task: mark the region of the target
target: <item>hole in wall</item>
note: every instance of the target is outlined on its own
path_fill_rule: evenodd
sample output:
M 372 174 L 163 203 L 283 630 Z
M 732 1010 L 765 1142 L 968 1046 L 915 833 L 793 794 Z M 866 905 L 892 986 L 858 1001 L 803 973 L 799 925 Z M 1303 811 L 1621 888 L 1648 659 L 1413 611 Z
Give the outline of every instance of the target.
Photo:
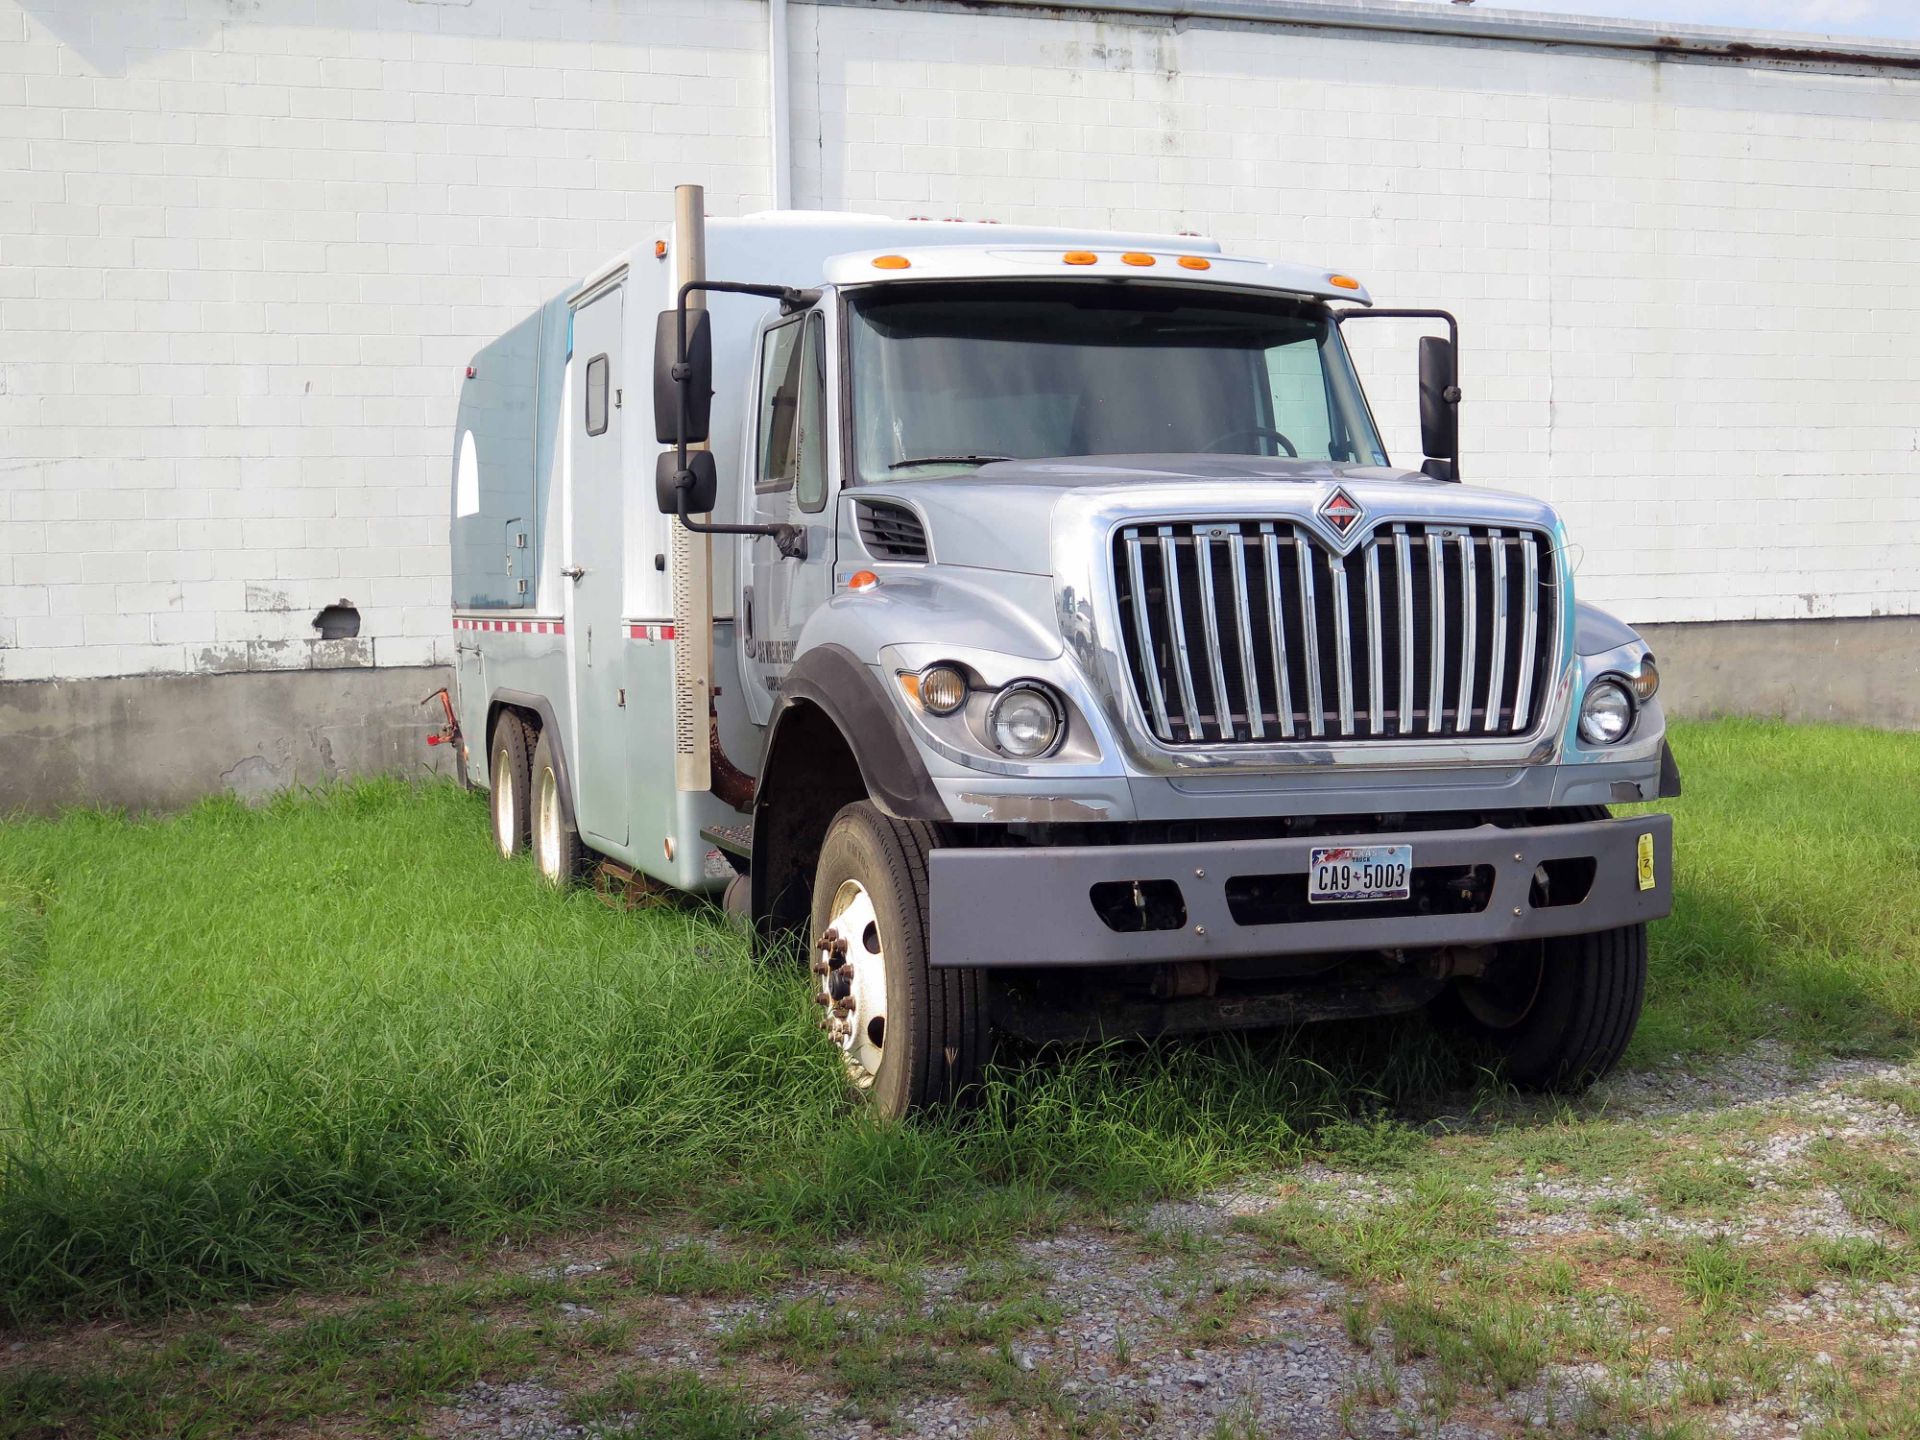
M 332 640 L 356 638 L 360 630 L 360 613 L 347 599 L 343 598 L 336 603 L 325 606 L 316 614 L 311 623 L 322 640 Z

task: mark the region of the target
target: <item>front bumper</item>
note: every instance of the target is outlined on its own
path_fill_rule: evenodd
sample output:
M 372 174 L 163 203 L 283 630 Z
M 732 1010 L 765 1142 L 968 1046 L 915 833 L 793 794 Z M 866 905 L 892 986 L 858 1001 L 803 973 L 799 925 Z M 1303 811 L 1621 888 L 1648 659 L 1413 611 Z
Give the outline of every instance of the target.
M 930 960 L 934 966 L 1031 967 L 1143 964 L 1294 954 L 1471 945 L 1594 932 L 1663 917 L 1671 912 L 1671 817 L 1647 815 L 1525 829 L 1493 827 L 1357 836 L 1281 838 L 1172 845 L 1131 845 L 935 850 L 930 858 Z M 1241 924 L 1229 899 L 1230 885 L 1250 877 L 1304 877 L 1316 846 L 1411 843 L 1416 873 L 1489 866 L 1493 881 L 1484 906 L 1454 913 L 1378 914 L 1361 905 L 1340 905 L 1341 918 Z M 1177 883 L 1186 916 L 1180 928 L 1117 931 L 1100 918 L 1092 897 L 1095 885 L 1137 882 Z M 1535 873 L 1544 863 L 1593 861 L 1592 881 L 1578 902 L 1535 906 L 1531 895 Z M 1651 846 L 1651 882 L 1641 871 L 1642 844 Z

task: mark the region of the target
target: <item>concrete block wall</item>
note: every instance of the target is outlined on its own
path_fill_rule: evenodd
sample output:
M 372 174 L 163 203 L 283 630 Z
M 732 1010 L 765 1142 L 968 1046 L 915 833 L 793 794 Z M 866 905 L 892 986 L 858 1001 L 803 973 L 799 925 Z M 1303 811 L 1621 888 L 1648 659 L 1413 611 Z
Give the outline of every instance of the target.
M 1469 478 L 1547 495 L 1573 527 L 1583 592 L 1641 622 L 1912 615 L 1920 602 L 1920 79 L 1641 60 L 1595 51 L 925 4 L 795 4 L 791 68 L 796 202 L 808 207 L 1208 231 L 1235 248 L 1351 269 L 1387 304 L 1446 304 L 1464 321 Z M 447 493 L 454 398 L 470 352 L 668 210 L 675 181 L 703 182 L 716 215 L 768 204 L 765 8 L 758 0 L 502 0 L 0 0 L 0 680 L 440 663 L 448 648 Z M 1396 454 L 1411 455 L 1413 327 L 1384 323 L 1354 336 Z M 318 641 L 310 618 L 343 597 L 364 617 L 358 641 Z
M 1361 276 L 1380 305 L 1449 307 L 1462 320 L 1467 478 L 1540 495 L 1561 508 L 1577 545 L 1582 593 L 1638 622 L 1898 615 L 1920 612 L 1920 214 L 1920 80 L 1628 58 L 1620 53 L 1242 25 L 971 15 L 948 8 L 820 7 L 801 11 L 797 192 L 817 206 L 1204 231 L 1245 252 L 1309 260 Z M 1412 322 L 1378 322 L 1349 331 L 1395 458 L 1418 457 Z
M 718 214 L 766 205 L 764 8 L 753 0 L 524 3 L 500 0 L 271 0 L 239 7 L 215 0 L 0 0 L 0 680 L 442 663 L 450 650 L 448 524 L 451 435 L 461 373 L 473 350 L 670 210 L 675 181 L 702 181 Z M 310 622 L 321 606 L 345 598 L 361 612 L 358 640 L 322 642 Z

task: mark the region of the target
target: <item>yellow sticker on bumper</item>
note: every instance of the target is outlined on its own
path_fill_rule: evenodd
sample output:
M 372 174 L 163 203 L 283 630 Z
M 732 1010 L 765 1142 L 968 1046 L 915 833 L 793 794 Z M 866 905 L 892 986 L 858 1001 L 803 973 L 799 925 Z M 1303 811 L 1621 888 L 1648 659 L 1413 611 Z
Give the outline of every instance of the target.
M 1643 833 L 1638 840 L 1637 854 L 1638 864 L 1638 888 L 1642 891 L 1652 890 L 1656 884 L 1654 849 L 1654 836 L 1650 833 Z

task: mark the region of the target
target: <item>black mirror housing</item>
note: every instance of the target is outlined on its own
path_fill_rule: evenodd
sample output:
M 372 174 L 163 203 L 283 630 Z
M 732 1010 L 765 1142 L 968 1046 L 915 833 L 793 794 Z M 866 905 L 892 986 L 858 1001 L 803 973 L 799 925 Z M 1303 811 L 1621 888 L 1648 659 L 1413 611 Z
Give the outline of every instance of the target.
M 699 444 L 708 438 L 713 380 L 712 339 L 709 314 L 704 308 L 687 310 L 687 359 L 684 375 L 677 377 L 679 312 L 673 309 L 661 311 L 657 319 L 653 379 L 653 392 L 657 442 L 671 445 L 683 439 L 688 444 Z M 683 438 L 679 431 L 681 397 L 684 392 L 687 431 Z
M 712 451 L 696 450 L 687 452 L 686 465 L 689 481 L 686 514 L 699 514 L 712 511 L 717 498 L 718 482 L 716 465 Z M 660 510 L 670 516 L 679 514 L 679 466 L 676 450 L 667 450 L 659 455 L 656 465 L 656 500 Z
M 1457 459 L 1458 443 L 1457 401 L 1459 397 L 1454 347 L 1448 338 L 1424 335 L 1419 342 L 1419 405 L 1423 452 L 1430 459 L 1450 462 Z

